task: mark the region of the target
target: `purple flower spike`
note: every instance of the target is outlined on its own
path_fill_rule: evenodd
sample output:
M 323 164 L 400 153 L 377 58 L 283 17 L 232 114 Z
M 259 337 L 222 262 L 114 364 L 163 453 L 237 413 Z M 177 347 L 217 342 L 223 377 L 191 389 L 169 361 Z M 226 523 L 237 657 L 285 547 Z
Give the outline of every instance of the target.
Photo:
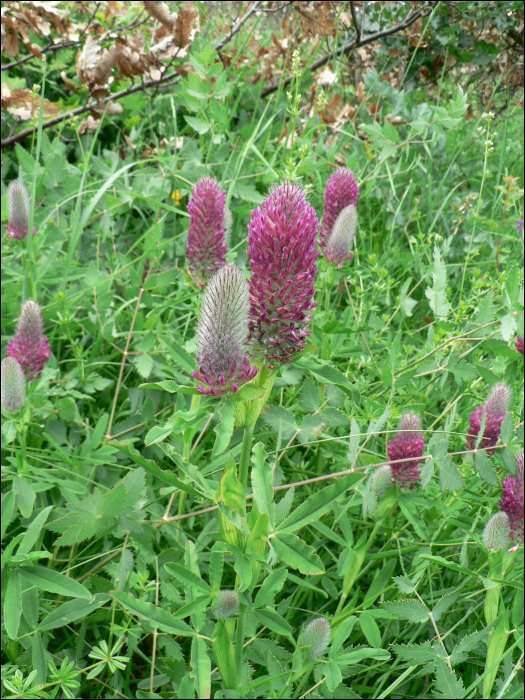
M 258 367 L 250 367 L 247 351 L 249 304 L 248 284 L 236 266 L 230 263 L 225 265 L 211 278 L 204 295 L 197 331 L 196 343 L 197 353 L 197 360 L 200 370 L 192 372 L 192 376 L 209 387 L 197 386 L 200 394 L 219 396 L 229 392 L 236 393 L 240 386 L 252 380 L 258 372 Z
M 23 306 L 19 320 L 16 334 L 13 339 L 7 343 L 7 356 L 15 359 L 22 367 L 28 380 L 40 378 L 44 365 L 51 356 L 48 338 L 43 335 L 43 323 L 39 305 L 33 301 L 27 301 Z
M 317 269 L 314 263 L 319 254 L 315 247 L 318 226 L 318 220 L 314 209 L 309 204 L 302 189 L 297 185 L 288 183 L 274 188 L 265 202 L 257 209 L 252 212 L 252 218 L 248 228 L 248 253 L 252 274 L 250 285 L 251 308 L 250 315 L 250 339 L 264 356 L 269 368 L 274 370 L 278 364 L 290 362 L 294 353 L 303 350 L 306 337 L 310 335 L 308 325 L 312 317 L 309 312 L 317 305 L 313 300 L 315 291 L 314 282 Z
M 524 349 L 525 351 L 524 344 L 524 338 L 518 335 L 516 339 L 515 346 L 516 350 L 523 355 L 525 354 Z
M 225 222 L 229 221 L 225 205 L 226 201 L 226 191 L 221 189 L 219 184 L 214 178 L 202 178 L 193 188 L 188 206 L 188 211 L 190 218 L 186 255 L 190 274 L 199 287 L 204 287 L 208 282 L 211 275 L 226 263 L 225 257 L 227 250 Z
M 342 211 L 350 205 L 356 205 L 359 194 L 359 188 L 352 172 L 346 168 L 341 168 L 333 173 L 326 185 L 324 197 L 324 207 L 322 223 L 320 233 L 320 241 L 321 247 L 325 247 L 337 220 Z
M 8 221 L 6 224 L 6 233 L 12 239 L 24 239 L 28 236 L 28 231 L 30 212 L 30 202 L 26 187 L 19 181 L 17 180 L 10 183 L 8 187 L 7 197 L 8 213 Z M 36 234 L 37 228 L 33 227 L 33 235 Z
M 1 403 L 4 409 L 11 413 L 15 413 L 21 408 L 25 401 L 26 397 L 26 380 L 22 366 L 13 358 L 7 357 L 2 360 L 1 367 Z
M 398 486 L 414 489 L 414 483 L 420 479 L 420 466 L 421 460 L 414 459 L 410 461 L 396 463 L 395 460 L 406 458 L 422 457 L 425 445 L 423 433 L 421 431 L 421 420 L 419 414 L 415 412 L 405 412 L 402 417 L 397 435 L 388 444 L 387 449 L 389 458 L 392 462 L 391 467 L 394 480 Z
M 513 540 L 518 539 L 524 541 L 524 455 L 522 451 L 516 455 L 517 461 L 517 473 L 516 477 L 509 475 L 504 478 L 502 489 L 502 497 L 499 503 L 499 507 L 508 515 L 511 530 L 510 535 Z
M 483 412 L 484 408 L 486 418 L 485 421 L 485 428 L 479 448 L 491 453 L 499 438 L 501 430 L 501 425 L 507 414 L 507 409 L 512 395 L 509 387 L 505 383 L 501 382 L 494 386 L 483 406 L 478 406 L 475 411 L 471 413 L 470 420 L 470 427 L 467 433 L 467 442 L 469 449 L 475 449 L 476 442 L 480 432 Z
M 341 211 L 334 224 L 326 245 L 324 251 L 325 258 L 341 269 L 345 261 L 353 259 L 353 253 L 349 252 L 350 247 L 355 238 L 357 222 L 357 210 L 355 205 L 351 204 Z

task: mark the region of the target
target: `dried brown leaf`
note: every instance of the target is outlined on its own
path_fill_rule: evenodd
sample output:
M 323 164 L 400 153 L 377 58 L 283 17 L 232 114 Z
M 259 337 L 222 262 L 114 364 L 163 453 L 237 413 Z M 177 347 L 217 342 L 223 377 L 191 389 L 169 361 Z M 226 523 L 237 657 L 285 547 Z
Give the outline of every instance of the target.
M 194 7 L 194 1 L 185 1 L 181 11 L 178 15 L 173 29 L 173 33 L 176 47 L 185 48 L 192 42 L 200 28 L 199 23 L 199 14 L 197 8 Z
M 147 13 L 172 32 L 173 32 L 177 18 L 176 14 L 171 14 L 166 4 L 161 2 L 150 1 L 144 0 L 143 4 Z
M 117 17 L 121 17 L 126 15 L 128 11 L 128 1 L 120 2 L 113 1 L 109 0 L 107 4 L 105 15 L 106 20 L 110 17 L 114 16 Z
M 292 4 L 298 21 L 302 29 L 305 34 L 325 36 L 335 36 L 335 27 L 334 16 L 328 1 L 318 2 L 309 2 L 296 0 Z
M 88 131 L 96 131 L 100 123 L 100 120 L 95 120 L 90 114 L 87 118 L 81 121 L 76 132 L 80 135 L 84 135 Z
M 76 91 L 81 87 L 72 82 L 67 76 L 67 75 L 64 70 L 61 73 L 61 77 L 66 87 L 67 88 Z
M 77 73 L 83 84 L 87 84 L 90 86 L 101 86 L 107 84 L 120 50 L 119 46 L 115 45 L 103 50 L 98 41 L 93 36 L 89 35 L 85 44 L 81 51 L 77 54 L 76 61 L 76 67 Z
M 90 111 L 93 116 L 100 118 L 104 114 L 108 116 L 111 116 L 123 113 L 123 108 L 121 104 L 112 101 L 108 101 L 101 104 L 98 104 L 91 107 Z
M 39 95 L 32 96 L 30 92 L 20 88 L 16 88 L 11 91 L 7 83 L 2 84 L 2 107 L 12 114 L 20 118 L 21 120 L 26 121 L 34 117 L 37 118 L 40 110 L 41 98 Z M 60 112 L 59 104 L 51 103 L 48 99 L 44 99 L 43 110 L 43 118 L 46 119 L 56 117 Z
M 4 45 L 2 50 L 8 58 L 12 58 L 16 56 L 19 52 L 19 41 L 17 35 L 14 33 L 8 33 L 6 37 Z

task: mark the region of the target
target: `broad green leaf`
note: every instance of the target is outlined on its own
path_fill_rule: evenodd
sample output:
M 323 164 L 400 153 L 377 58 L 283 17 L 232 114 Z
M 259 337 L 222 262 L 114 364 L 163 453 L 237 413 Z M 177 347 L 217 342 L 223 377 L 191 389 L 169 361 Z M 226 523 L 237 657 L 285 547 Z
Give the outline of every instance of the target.
M 275 595 L 281 590 L 287 577 L 287 571 L 284 567 L 276 570 L 265 578 L 254 600 L 254 607 L 258 608 L 273 604 Z
M 144 445 L 149 446 L 163 441 L 170 436 L 173 431 L 173 422 L 174 421 L 170 420 L 162 426 L 155 426 L 149 430 L 144 440 Z
M 194 358 L 182 347 L 174 341 L 168 341 L 162 336 L 162 344 L 167 350 L 167 354 L 169 358 L 190 375 L 196 368 L 196 363 Z
M 320 360 L 311 356 L 309 357 L 302 357 L 294 361 L 294 365 L 307 370 L 322 383 L 328 383 L 337 386 L 352 399 L 358 407 L 360 403 L 360 394 L 356 387 L 348 380 L 346 376 L 329 362 Z
M 22 577 L 18 569 L 14 569 L 10 574 L 7 585 L 3 609 L 4 609 L 4 621 L 6 632 L 11 639 L 17 639 L 22 611 Z
M 39 631 L 44 631 L 61 627 L 84 618 L 92 612 L 105 604 L 111 597 L 105 593 L 97 593 L 90 600 L 76 599 L 63 603 L 46 615 L 38 626 Z
M 208 123 L 202 119 L 195 117 L 190 116 L 185 114 L 185 119 L 188 124 L 198 133 L 202 135 L 208 132 L 210 127 Z
M 402 576 L 394 576 L 393 579 L 401 593 L 408 594 L 414 591 L 415 584 L 407 578 Z
M 165 380 L 160 382 L 148 383 L 139 385 L 139 388 L 144 389 L 151 388 L 149 389 L 162 390 L 171 393 L 178 393 L 190 395 L 200 395 L 200 392 L 196 388 L 184 385 L 179 385 L 175 380 Z
M 253 465 L 252 472 L 252 480 L 253 496 L 260 513 L 268 514 L 270 527 L 273 531 L 275 524 L 275 519 L 273 498 L 272 477 L 272 470 L 266 461 L 267 454 L 264 449 L 263 443 L 259 442 L 253 447 L 251 460 Z
M 192 641 L 191 652 L 191 658 L 190 662 L 192 670 L 191 674 L 193 678 L 198 698 L 211 698 L 211 662 L 205 640 L 198 636 L 195 636 Z
M 474 454 L 474 462 L 476 470 L 483 480 L 487 483 L 498 488 L 500 486 L 498 478 L 493 468 L 490 460 L 485 451 L 486 450 L 480 450 Z
M 463 637 L 456 646 L 450 656 L 450 661 L 453 666 L 463 662 L 468 658 L 469 652 L 476 648 L 487 635 L 494 625 L 494 623 L 490 623 L 492 624 L 479 631 Z M 523 596 L 518 594 L 516 595 L 523 601 Z
M 439 621 L 444 613 L 455 604 L 459 597 L 459 592 L 452 592 L 442 597 L 438 602 L 433 609 L 432 613 L 435 623 Z
M 211 587 L 194 573 L 181 565 L 173 563 L 167 563 L 164 567 L 168 574 L 173 576 L 186 587 L 190 588 L 193 592 L 203 592 L 209 595 L 211 594 Z
M 25 519 L 31 517 L 34 502 L 36 498 L 36 494 L 28 480 L 24 477 L 18 474 L 13 478 L 13 491 L 14 491 L 20 512 Z
M 45 568 L 40 566 L 21 566 L 19 570 L 22 576 L 23 583 L 26 581 L 42 590 L 60 595 L 91 600 L 92 594 L 89 590 L 72 578 L 66 576 L 52 569 Z
M 29 553 L 39 536 L 53 506 L 51 505 L 41 511 L 35 518 L 28 527 L 20 544 L 17 550 L 18 555 Z
M 206 609 L 211 602 L 211 595 L 200 595 L 183 606 L 173 613 L 173 616 L 178 619 L 183 619 L 187 617 L 201 613 Z
M 6 530 L 12 519 L 14 514 L 15 504 L 15 494 L 13 489 L 5 494 L 2 498 L 1 509 L 2 507 L 1 516 L 1 539 L 3 540 Z
M 359 618 L 361 629 L 368 642 L 373 647 L 378 649 L 381 645 L 381 634 L 378 626 L 374 618 L 367 612 L 365 611 L 361 613 Z
M 462 681 L 457 678 L 454 672 L 450 670 L 445 660 L 441 659 L 436 659 L 435 692 L 435 697 L 445 700 L 460 700 L 464 697 L 465 691 Z
M 275 535 L 270 541 L 278 557 L 291 568 L 299 570 L 304 575 L 318 575 L 324 573 L 324 567 L 321 560 L 315 553 L 313 548 L 308 545 L 294 534 L 281 532 Z
M 430 306 L 435 315 L 440 319 L 444 319 L 450 314 L 452 307 L 447 298 L 447 276 L 445 264 L 441 257 L 439 249 L 436 245 L 434 248 L 434 261 L 432 278 L 433 280 L 433 286 L 426 289 L 425 293 L 429 301 Z
M 412 665 L 423 665 L 436 660 L 437 656 L 431 644 L 428 641 L 421 644 L 399 645 L 393 645 L 392 649 L 400 659 Z
M 435 462 L 438 469 L 441 489 L 444 494 L 447 491 L 453 492 L 461 490 L 464 485 L 451 456 L 447 455 L 442 459 Z
M 334 483 L 311 496 L 290 514 L 279 526 L 277 532 L 293 532 L 317 520 L 331 509 L 333 502 L 356 482 L 361 478 L 361 474 L 350 474 L 339 479 Z
M 256 618 L 261 624 L 277 634 L 288 636 L 292 636 L 293 630 L 287 621 L 270 607 L 256 609 L 254 613 Z
M 510 412 L 504 419 L 501 425 L 500 439 L 502 444 L 507 444 L 512 440 L 514 433 L 513 415 Z
M 428 536 L 428 530 L 425 522 L 418 514 L 414 503 L 407 499 L 403 498 L 404 494 L 402 494 L 398 501 L 401 509 L 406 518 L 411 524 L 419 537 L 423 540 L 427 540 Z
M 301 408 L 307 413 L 313 413 L 320 407 L 320 395 L 318 387 L 309 379 L 306 379 L 304 383 L 300 398 Z
M 121 591 L 112 591 L 111 596 L 125 608 L 140 618 L 145 620 L 153 627 L 157 627 L 161 630 L 170 634 L 184 636 L 192 636 L 196 633 L 184 622 L 176 618 L 163 608 L 139 600 L 135 598 L 129 593 Z
M 239 591 L 242 592 L 246 591 L 249 587 L 252 579 L 252 564 L 251 566 L 252 559 L 245 554 L 235 558 L 234 569 L 240 579 L 240 584 Z
M 333 658 L 333 661 L 340 666 L 346 666 L 360 663 L 366 659 L 373 659 L 381 661 L 386 661 L 391 657 L 390 653 L 385 650 L 379 649 L 368 648 L 360 648 L 349 652 L 345 652 Z
M 329 653 L 329 657 L 333 658 L 336 656 L 346 640 L 349 637 L 358 618 L 353 615 L 346 619 L 339 625 L 337 627 L 330 646 Z
M 32 656 L 31 658 L 33 670 L 37 672 L 33 682 L 36 684 L 44 684 L 46 680 L 47 674 L 45 652 L 41 633 L 37 631 L 32 635 Z
M 212 589 L 220 589 L 221 587 L 224 564 L 225 553 L 229 552 L 228 545 L 222 542 L 215 542 L 211 550 L 210 558 L 209 573 L 210 585 Z
M 271 427 L 277 436 L 281 436 L 282 441 L 286 442 L 297 432 L 298 428 L 295 417 L 291 412 L 279 406 L 272 406 L 268 412 L 263 417 L 264 422 Z
M 216 434 L 216 438 L 213 450 L 213 455 L 215 456 L 224 452 L 228 447 L 234 428 L 235 421 L 234 416 L 234 407 L 232 403 L 227 402 L 223 402 L 217 412 L 220 422 L 215 426 L 214 431 Z
M 404 619 L 414 623 L 418 623 L 428 621 L 430 611 L 424 604 L 418 601 L 399 601 L 397 602 L 389 602 L 381 604 L 382 608 L 393 614 L 399 619 Z
M 329 693 L 333 693 L 342 680 L 342 675 L 340 670 L 336 663 L 330 661 L 323 666 L 323 674 L 325 678 L 327 689 Z

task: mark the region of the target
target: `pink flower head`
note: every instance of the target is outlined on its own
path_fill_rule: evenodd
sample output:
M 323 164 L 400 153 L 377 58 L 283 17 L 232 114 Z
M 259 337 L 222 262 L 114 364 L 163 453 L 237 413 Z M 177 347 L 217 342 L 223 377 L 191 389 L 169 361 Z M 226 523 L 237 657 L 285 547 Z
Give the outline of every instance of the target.
M 315 292 L 314 282 L 317 269 L 314 263 L 319 253 L 315 248 L 318 220 L 314 209 L 309 204 L 301 187 L 295 184 L 288 183 L 274 188 L 267 199 L 258 209 L 254 210 L 248 228 L 248 253 L 252 274 L 250 284 L 251 309 L 250 314 L 250 338 L 272 370 L 280 363 L 290 362 L 294 353 L 303 350 L 306 337 L 310 335 L 308 325 L 312 317 L 310 311 L 317 305 L 313 300 Z
M 229 392 L 236 393 L 241 385 L 252 380 L 258 372 L 257 367 L 250 367 L 247 351 L 249 304 L 248 284 L 236 266 L 230 263 L 225 265 L 212 276 L 204 294 L 196 338 L 197 360 L 200 370 L 192 372 L 192 376 L 210 388 L 205 388 L 199 385 L 198 389 L 201 394 L 219 396 Z
M 467 433 L 467 441 L 469 449 L 474 449 L 480 432 L 483 413 L 485 410 L 485 428 L 479 448 L 492 452 L 499 438 L 501 430 L 501 424 L 506 416 L 509 403 L 512 395 L 509 387 L 505 383 L 501 382 L 495 385 L 491 391 L 484 405 L 478 407 L 471 413 L 470 420 L 470 427 Z
M 508 516 L 511 530 L 510 535 L 513 541 L 516 537 L 522 541 L 524 540 L 524 455 L 523 452 L 516 454 L 517 462 L 517 472 L 516 477 L 509 475 L 504 478 L 502 489 L 502 497 L 499 502 L 499 506 Z
M 8 213 L 8 221 L 6 224 L 6 233 L 10 238 L 18 240 L 27 238 L 30 213 L 30 202 L 26 187 L 19 181 L 17 180 L 10 183 L 8 187 L 7 197 Z M 36 234 L 37 228 L 33 227 L 33 235 Z
M 22 367 L 28 380 L 39 378 L 46 362 L 51 356 L 48 338 L 43 335 L 43 323 L 40 308 L 36 302 L 30 300 L 24 303 L 18 323 L 17 332 L 12 341 L 7 342 L 7 356 L 15 359 Z
M 341 168 L 334 172 L 327 182 L 324 197 L 324 207 L 322 223 L 320 231 L 320 245 L 324 248 L 334 228 L 334 225 L 342 211 L 350 205 L 356 206 L 357 201 L 359 194 L 359 188 L 352 172 L 346 168 Z
M 421 420 L 418 413 L 410 411 L 403 414 L 397 435 L 388 444 L 387 449 L 389 458 L 392 462 L 391 467 L 394 480 L 401 487 L 414 488 L 414 482 L 419 481 L 421 459 L 402 462 L 395 462 L 405 458 L 422 458 L 425 445 L 424 436 L 421 430 Z
M 4 409 L 11 413 L 15 413 L 21 408 L 25 401 L 26 397 L 26 380 L 24 372 L 20 364 L 13 357 L 7 357 L 2 360 L 1 367 L 1 403 Z
M 190 218 L 186 255 L 190 274 L 199 287 L 205 287 L 211 275 L 226 263 L 225 257 L 227 250 L 225 220 L 226 191 L 221 189 L 219 183 L 213 178 L 205 177 L 198 181 L 191 193 L 191 198 L 188 205 L 188 210 Z
M 524 351 L 524 338 L 518 335 L 517 336 L 515 346 L 516 350 L 523 355 L 525 354 Z
M 325 247 L 323 251 L 326 259 L 336 265 L 341 269 L 345 261 L 353 259 L 353 253 L 349 252 L 350 247 L 355 239 L 355 235 L 357 223 L 357 210 L 354 204 L 350 204 L 341 211 L 335 222 Z

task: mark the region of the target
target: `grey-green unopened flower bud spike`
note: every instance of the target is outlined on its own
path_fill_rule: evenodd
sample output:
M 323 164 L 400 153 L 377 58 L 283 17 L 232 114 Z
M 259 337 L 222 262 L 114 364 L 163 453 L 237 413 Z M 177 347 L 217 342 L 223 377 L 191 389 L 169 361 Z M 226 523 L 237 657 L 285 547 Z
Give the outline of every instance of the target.
M 24 405 L 26 398 L 26 378 L 22 366 L 13 357 L 5 357 L 1 364 L 1 402 L 4 409 L 11 413 L 15 413 Z
M 303 632 L 301 646 L 311 646 L 309 660 L 311 661 L 321 656 L 325 651 L 329 645 L 331 632 L 330 623 L 324 618 L 320 617 L 307 624 Z
M 483 542 L 485 547 L 490 551 L 503 549 L 507 547 L 511 541 L 511 529 L 508 515 L 502 511 L 492 516 L 486 525 L 483 534 Z
M 225 620 L 235 616 L 239 613 L 240 606 L 238 594 L 232 590 L 220 590 L 217 595 L 213 604 L 213 613 L 218 620 Z
M 393 480 L 393 473 L 390 465 L 386 465 L 376 470 L 373 477 L 373 485 L 378 501 L 382 497 L 391 485 Z

